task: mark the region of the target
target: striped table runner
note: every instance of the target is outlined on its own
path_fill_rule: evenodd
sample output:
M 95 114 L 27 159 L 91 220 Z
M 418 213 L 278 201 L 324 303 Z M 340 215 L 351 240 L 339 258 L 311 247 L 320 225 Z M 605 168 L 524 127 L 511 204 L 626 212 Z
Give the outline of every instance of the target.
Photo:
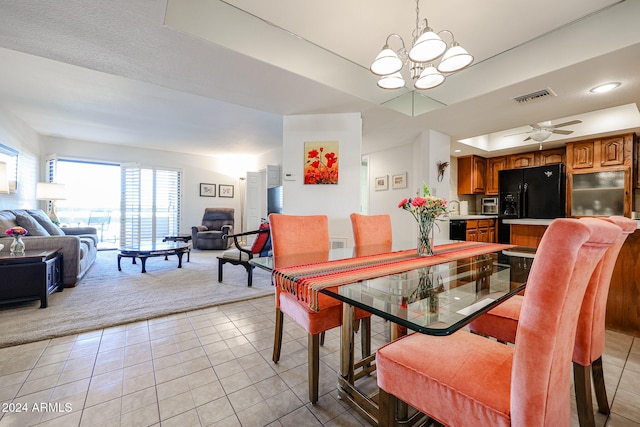
M 282 291 L 294 294 L 299 300 L 308 304 L 311 310 L 319 311 L 318 292 L 322 289 L 404 272 L 464 258 L 491 253 L 514 247 L 515 245 L 475 242 L 456 242 L 435 247 L 434 255 L 429 257 L 418 257 L 416 249 L 379 254 L 362 257 L 330 261 L 319 263 L 294 266 L 274 269 L 272 276 L 272 284 L 279 287 Z

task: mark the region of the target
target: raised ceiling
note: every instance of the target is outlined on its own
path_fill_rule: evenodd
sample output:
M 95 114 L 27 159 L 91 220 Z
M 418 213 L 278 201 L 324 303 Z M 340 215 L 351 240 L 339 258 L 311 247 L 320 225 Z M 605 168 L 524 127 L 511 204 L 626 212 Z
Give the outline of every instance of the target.
M 585 118 L 569 137 L 549 139 L 548 147 L 587 135 L 640 130 L 637 106 L 640 101 L 640 28 L 634 20 L 640 13 L 639 1 L 591 0 L 550 1 L 498 0 L 488 3 L 471 0 L 421 1 L 421 13 L 435 30 L 449 29 L 476 59 L 472 67 L 448 78 L 440 87 L 414 98 L 427 96 L 428 112 L 412 117 L 381 105 L 392 100 L 405 106 L 411 91 L 390 92 L 378 89 L 368 67 L 389 33 L 399 33 L 407 42 L 415 25 L 415 1 L 406 0 L 329 0 L 322 2 L 235 0 L 135 0 L 54 2 L 43 0 L 24 2 L 0 1 L 0 106 L 41 134 L 92 141 L 212 155 L 266 151 L 282 146 L 282 115 L 361 112 L 363 117 L 363 152 L 371 152 L 410 142 L 421 132 L 429 128 L 452 136 L 452 150 L 486 155 L 538 147 L 522 144 L 522 137 L 503 147 L 504 135 L 527 129 L 529 123 Z M 518 105 L 512 98 L 548 87 L 558 95 Z M 597 111 L 611 112 L 614 106 L 629 115 L 628 120 L 606 125 Z M 621 81 L 623 86 L 609 94 L 592 95 L 587 90 L 606 81 Z M 457 143 L 468 138 L 500 139 L 499 149 Z

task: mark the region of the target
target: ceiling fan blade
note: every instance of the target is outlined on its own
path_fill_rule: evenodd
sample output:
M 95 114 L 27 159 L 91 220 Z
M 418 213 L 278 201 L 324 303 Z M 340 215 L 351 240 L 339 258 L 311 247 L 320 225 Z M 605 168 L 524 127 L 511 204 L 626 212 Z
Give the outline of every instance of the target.
M 582 123 L 582 121 L 580 120 L 575 120 L 571 121 L 555 125 L 552 126 L 555 128 L 562 127 L 577 124 Z
M 567 135 L 573 133 L 573 131 L 565 130 L 558 130 L 556 129 L 552 131 L 552 133 L 557 134 Z

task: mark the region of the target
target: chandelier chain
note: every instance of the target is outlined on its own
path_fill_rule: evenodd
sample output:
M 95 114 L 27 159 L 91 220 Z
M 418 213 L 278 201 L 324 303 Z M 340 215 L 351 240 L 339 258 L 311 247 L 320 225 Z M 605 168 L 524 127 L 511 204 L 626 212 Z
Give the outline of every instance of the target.
M 416 24 L 414 36 L 414 43 L 419 34 L 419 0 L 416 0 Z

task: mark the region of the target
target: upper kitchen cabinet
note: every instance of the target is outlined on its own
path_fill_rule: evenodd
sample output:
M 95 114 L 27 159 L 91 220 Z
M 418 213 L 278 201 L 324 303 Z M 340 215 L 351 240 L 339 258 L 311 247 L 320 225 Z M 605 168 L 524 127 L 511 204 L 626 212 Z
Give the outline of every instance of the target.
M 509 169 L 515 169 L 520 168 L 531 167 L 535 166 L 535 152 L 528 152 L 526 153 L 517 154 L 508 156 Z
M 542 166 L 554 164 L 565 163 L 565 153 L 566 151 L 564 147 L 561 148 L 549 149 L 538 151 L 536 155 L 536 166 Z
M 601 216 L 618 215 L 631 216 L 632 204 L 632 175 L 634 134 L 628 134 L 605 138 L 567 143 L 567 216 Z
M 458 157 L 458 194 L 484 194 L 486 187 L 485 183 L 486 175 L 487 162 L 485 158 L 473 155 Z
M 568 171 L 575 170 L 592 169 L 597 170 L 617 166 L 631 166 L 632 162 L 633 140 L 633 134 L 617 136 L 592 140 L 567 143 L 567 167 Z
M 500 156 L 500 157 L 487 158 L 487 166 L 486 187 L 485 194 L 490 195 L 498 195 L 498 173 L 500 170 L 504 170 L 508 168 L 508 160 L 507 156 Z

